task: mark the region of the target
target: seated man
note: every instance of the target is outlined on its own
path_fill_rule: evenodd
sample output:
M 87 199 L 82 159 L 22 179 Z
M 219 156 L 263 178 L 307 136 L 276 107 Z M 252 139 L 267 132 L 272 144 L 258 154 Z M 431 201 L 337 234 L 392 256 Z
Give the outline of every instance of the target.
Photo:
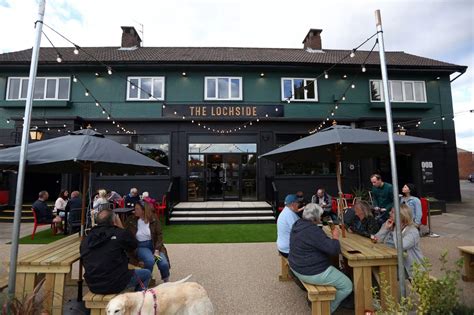
M 55 223 L 55 228 L 58 228 L 61 232 L 62 228 L 61 225 L 62 219 L 58 216 L 54 216 L 52 209 L 50 209 L 46 202 L 49 197 L 48 191 L 41 191 L 39 194 L 39 198 L 33 203 L 32 207 L 35 211 L 38 223 Z
M 134 207 L 134 205 L 140 201 L 140 198 L 138 194 L 138 189 L 136 188 L 131 188 L 130 193 L 125 196 L 125 200 L 124 201 L 125 207 Z
M 298 200 L 295 194 L 291 194 L 286 196 L 285 201 L 285 207 L 282 211 L 278 217 L 277 224 L 277 247 L 280 254 L 285 257 L 288 257 L 289 251 L 289 244 L 290 234 L 293 224 L 300 218 L 297 214 L 298 210 Z
M 313 203 L 319 205 L 323 210 L 323 217 L 325 217 L 329 216 L 333 221 L 337 220 L 337 215 L 333 212 L 332 211 L 332 199 L 330 195 L 326 193 L 325 188 L 319 188 L 316 193 L 316 194 L 312 196 L 311 203 Z
M 141 283 L 146 288 L 151 277 L 151 272 L 146 269 L 141 269 L 129 270 L 127 251 L 135 250 L 137 246 L 136 238 L 128 231 L 124 229 L 120 220 L 111 210 L 106 209 L 98 212 L 96 221 L 97 225 L 93 227 L 86 238 L 81 242 L 80 251 L 85 271 L 84 277 L 88 285 L 91 292 L 98 294 L 114 294 L 119 293 L 128 287 L 134 287 L 136 292 L 143 290 Z
M 82 200 L 81 200 L 79 191 L 74 191 L 71 193 L 71 197 L 68 201 L 66 207 L 66 211 L 68 212 L 72 209 L 77 209 L 82 208 Z

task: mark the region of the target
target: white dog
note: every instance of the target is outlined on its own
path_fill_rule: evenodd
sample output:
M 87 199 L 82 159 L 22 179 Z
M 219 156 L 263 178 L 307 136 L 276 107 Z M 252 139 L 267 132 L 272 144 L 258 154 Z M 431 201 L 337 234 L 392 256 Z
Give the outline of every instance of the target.
M 106 310 L 106 315 L 152 315 L 165 314 L 169 315 L 173 314 L 188 315 L 210 315 L 214 314 L 214 308 L 204 288 L 196 282 L 185 282 L 192 276 L 189 276 L 179 281 L 164 283 L 144 293 L 140 292 L 127 293 L 121 294 L 112 299 L 108 304 Z M 154 298 L 152 290 L 156 293 L 156 302 Z M 155 303 L 157 307 L 156 312 L 154 310 Z

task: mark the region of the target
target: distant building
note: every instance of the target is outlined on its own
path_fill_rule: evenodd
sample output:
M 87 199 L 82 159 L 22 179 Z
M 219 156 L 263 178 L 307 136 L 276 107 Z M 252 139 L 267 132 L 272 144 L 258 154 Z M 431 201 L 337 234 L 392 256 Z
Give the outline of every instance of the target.
M 159 47 L 142 47 L 140 38 L 133 27 L 123 27 L 121 47 L 82 47 L 78 55 L 74 53 L 74 47 L 41 48 L 31 125 L 45 132 L 45 139 L 58 136 L 90 125 L 108 137 L 169 166 L 169 171 L 131 176 L 124 174 L 96 174 L 93 178 L 93 187 L 105 187 L 125 195 L 131 187 L 138 187 L 159 198 L 166 191 L 172 179 L 180 201 L 236 200 L 257 201 L 269 200 L 274 182 L 281 200 L 286 194 L 302 190 L 308 197 L 321 185 L 333 196 L 337 192 L 335 163 L 321 163 L 316 156 L 313 163 L 302 164 L 289 161 L 277 164 L 257 157 L 278 147 L 306 136 L 324 122 L 327 128 L 334 119 L 339 124 L 375 130 L 385 125 L 384 98 L 391 97 L 395 127 L 400 124 L 410 135 L 442 140 L 444 144 L 428 148 L 422 147 L 416 154 L 408 155 L 401 153 L 397 156 L 400 184 L 413 181 L 421 194 L 430 194 L 445 200 L 460 200 L 460 196 L 450 76 L 455 73 L 463 74 L 468 67 L 435 60 L 399 51 L 388 51 L 386 57 L 391 91 L 389 96 L 383 94 L 378 52 L 359 51 L 352 57 L 348 57 L 353 47 L 338 51 L 323 48 L 320 29 L 311 29 L 305 37 L 301 48 Z M 5 147 L 19 144 L 31 55 L 31 49 L 0 54 L 0 142 Z M 387 182 L 391 182 L 389 154 L 362 161 L 344 161 L 342 169 L 344 191 L 349 192 L 360 186 L 370 187 L 369 174 L 379 171 Z M 32 200 L 40 189 L 47 189 L 53 197 L 61 187 L 78 189 L 79 176 L 28 174 L 25 188 L 25 200 Z M 58 51 L 62 57 L 62 63 L 57 63 Z M 331 113 L 337 101 L 339 109 Z
M 468 175 L 474 173 L 474 154 L 473 152 L 457 148 L 459 174 L 459 179 L 467 179 Z

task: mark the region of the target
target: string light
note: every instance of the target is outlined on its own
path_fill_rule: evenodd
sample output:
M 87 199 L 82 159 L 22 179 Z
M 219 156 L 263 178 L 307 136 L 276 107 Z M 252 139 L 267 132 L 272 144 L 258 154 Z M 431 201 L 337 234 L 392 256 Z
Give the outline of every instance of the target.
M 112 75 L 112 69 L 109 65 L 107 68 L 107 73 L 110 75 Z
M 95 76 L 98 77 L 100 76 L 100 73 L 96 72 L 95 71 Z
M 75 46 L 74 51 L 73 51 L 75 55 L 78 55 L 79 53 L 79 49 L 80 47 L 76 45 Z
M 353 58 L 355 57 L 355 53 L 356 49 L 352 49 L 351 54 L 350 52 L 350 57 Z
M 96 101 L 95 104 L 96 107 L 100 107 L 98 106 L 100 105 L 99 102 Z
M 10 119 L 7 119 L 6 122 L 8 125 L 10 123 Z
M 353 89 L 355 88 L 355 84 L 353 82 L 351 85 L 352 90 Z
M 74 74 L 73 76 L 73 82 L 77 83 L 78 80 L 76 76 Z
M 365 73 L 366 71 L 366 69 L 365 65 L 362 65 L 361 70 L 363 70 L 361 71 Z
M 89 92 L 86 88 L 84 95 L 85 93 L 85 96 L 89 96 Z
M 341 99 L 344 101 L 346 100 L 346 96 L 344 94 Z
M 46 120 L 43 122 L 46 124 L 48 124 L 48 121 Z
M 59 63 L 63 62 L 62 61 L 62 57 L 60 53 L 57 53 L 57 56 L 56 61 Z
M 327 79 L 329 78 L 328 72 L 326 71 L 324 71 L 324 78 Z

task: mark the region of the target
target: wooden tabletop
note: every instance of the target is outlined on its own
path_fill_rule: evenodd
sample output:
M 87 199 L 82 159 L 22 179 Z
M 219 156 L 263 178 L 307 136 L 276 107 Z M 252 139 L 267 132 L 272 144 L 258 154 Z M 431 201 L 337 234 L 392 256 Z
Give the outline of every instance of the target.
M 474 254 L 474 246 L 458 246 L 458 250 L 459 249 L 464 252 L 466 252 L 470 254 Z
M 43 266 L 66 266 L 79 259 L 80 255 L 79 250 L 81 238 L 78 233 L 72 235 L 59 240 L 40 247 L 27 253 L 27 254 L 20 257 L 19 256 L 18 265 Z
M 346 232 L 346 236 L 344 239 L 341 232 L 339 236 L 339 240 L 341 247 L 341 251 L 344 257 L 350 260 L 357 260 L 397 258 L 397 253 L 396 249 L 388 246 L 384 244 L 376 243 L 375 244 L 368 238 L 354 233 Z M 324 226 L 323 229 L 328 236 L 331 236 L 331 234 L 329 226 Z

